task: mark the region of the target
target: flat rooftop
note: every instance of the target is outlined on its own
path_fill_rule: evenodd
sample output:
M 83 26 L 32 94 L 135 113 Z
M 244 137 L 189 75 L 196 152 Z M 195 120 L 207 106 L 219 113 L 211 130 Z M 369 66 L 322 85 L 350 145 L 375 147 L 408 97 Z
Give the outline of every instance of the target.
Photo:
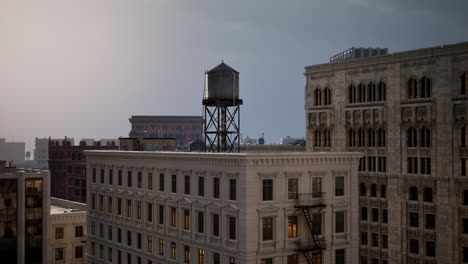
M 81 212 L 85 212 L 85 211 L 78 209 L 66 208 L 54 205 L 51 205 L 50 208 L 50 214 L 52 215 L 61 214 L 72 213 Z

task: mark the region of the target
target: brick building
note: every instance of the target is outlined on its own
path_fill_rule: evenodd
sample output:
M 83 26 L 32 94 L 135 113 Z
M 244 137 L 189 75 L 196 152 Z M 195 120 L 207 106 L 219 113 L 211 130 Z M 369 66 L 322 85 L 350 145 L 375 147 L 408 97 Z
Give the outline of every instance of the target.
M 356 151 L 364 154 L 359 166 L 360 263 L 403 263 L 468 263 L 468 257 L 468 122 L 468 42 L 409 51 L 380 56 L 306 67 L 305 103 L 307 140 L 307 151 Z
M 131 129 L 130 136 L 133 137 L 156 138 L 176 138 L 178 145 L 187 145 L 192 141 L 196 139 L 202 139 L 203 124 L 203 120 L 202 116 L 132 116 L 129 120 L 131 124 Z
M 58 141 L 50 141 L 48 150 L 49 154 L 49 168 L 51 175 L 51 196 L 67 200 L 82 202 L 86 202 L 86 160 L 83 151 L 86 150 L 118 150 L 117 140 L 107 142 L 107 140 L 105 145 L 98 141 L 88 142 L 80 141 L 79 145 L 73 145 L 67 138 L 59 144 Z

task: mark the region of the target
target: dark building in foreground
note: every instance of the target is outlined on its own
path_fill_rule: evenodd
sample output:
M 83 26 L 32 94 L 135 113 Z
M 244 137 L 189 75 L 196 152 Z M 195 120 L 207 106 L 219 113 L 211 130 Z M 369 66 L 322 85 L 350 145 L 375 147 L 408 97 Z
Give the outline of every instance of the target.
M 76 146 L 66 139 L 59 145 L 57 141 L 49 141 L 49 168 L 51 175 L 51 195 L 58 198 L 85 203 L 86 201 L 86 160 L 83 151 L 86 150 L 118 150 L 118 142 L 114 141 L 106 142 L 106 146 L 99 141 L 80 141 L 79 145 Z
M 203 116 L 133 116 L 129 119 L 131 126 L 130 137 L 157 138 L 176 138 L 178 145 L 187 145 L 192 141 L 196 139 L 202 139 L 203 121 Z
M 359 152 L 364 154 L 359 166 L 360 263 L 365 264 L 407 263 L 444 264 L 468 263 L 468 62 L 468 42 L 396 53 L 389 55 L 305 67 L 306 85 L 305 111 L 307 118 L 307 150 L 317 152 Z
M 362 48 L 364 47 L 359 48 L 353 47 L 338 54 L 332 57 L 330 57 L 330 62 L 336 62 L 350 60 L 368 57 L 374 56 L 387 55 L 388 53 L 388 49 L 386 48 Z
M 48 263 L 48 229 L 49 219 L 48 215 L 50 210 L 49 175 L 48 171 L 30 170 L 19 170 L 4 161 L 0 161 L 0 263 L 12 263 L 25 264 Z

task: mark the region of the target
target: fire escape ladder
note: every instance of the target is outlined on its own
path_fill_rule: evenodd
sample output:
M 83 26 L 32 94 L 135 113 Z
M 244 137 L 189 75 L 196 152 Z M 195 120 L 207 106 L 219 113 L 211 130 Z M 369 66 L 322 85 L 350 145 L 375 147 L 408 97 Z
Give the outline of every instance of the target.
M 323 249 L 319 238 L 314 229 L 313 224 L 312 216 L 310 213 L 309 209 L 307 207 L 303 207 L 301 208 L 305 218 L 311 234 L 313 239 L 314 244 L 316 248 Z

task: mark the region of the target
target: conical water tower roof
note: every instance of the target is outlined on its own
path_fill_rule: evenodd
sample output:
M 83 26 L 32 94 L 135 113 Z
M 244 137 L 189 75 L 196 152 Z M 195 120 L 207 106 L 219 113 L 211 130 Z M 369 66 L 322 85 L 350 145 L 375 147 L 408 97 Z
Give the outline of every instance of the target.
M 226 64 L 225 64 L 223 60 L 222 63 L 217 66 L 209 71 L 208 72 L 208 73 L 221 72 L 231 72 L 240 73 L 238 72 Z

